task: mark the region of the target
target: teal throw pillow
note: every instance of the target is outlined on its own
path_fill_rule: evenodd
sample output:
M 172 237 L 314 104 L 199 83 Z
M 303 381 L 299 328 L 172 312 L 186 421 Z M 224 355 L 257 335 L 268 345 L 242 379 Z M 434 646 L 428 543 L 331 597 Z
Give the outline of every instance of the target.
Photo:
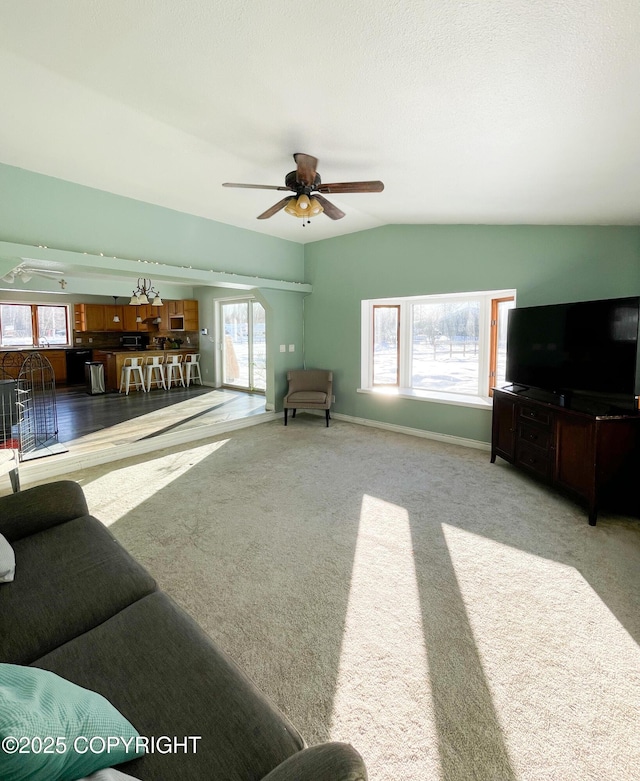
M 70 682 L 46 670 L 9 664 L 0 664 L 0 778 L 4 781 L 72 781 L 107 767 L 135 758 L 145 752 L 136 742 L 139 733 L 104 697 Z

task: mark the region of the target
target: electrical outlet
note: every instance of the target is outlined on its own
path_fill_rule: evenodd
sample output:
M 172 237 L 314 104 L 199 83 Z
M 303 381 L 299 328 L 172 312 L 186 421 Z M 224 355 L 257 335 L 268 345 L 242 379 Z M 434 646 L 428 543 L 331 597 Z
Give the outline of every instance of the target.
M 279 348 L 281 353 L 287 352 L 286 351 L 286 345 L 282 344 L 281 344 Z
M 93 338 L 89 338 L 88 341 L 90 343 L 94 342 L 93 341 Z
M 293 344 L 289 344 L 289 352 L 294 352 L 295 350 L 295 345 Z
M 332 403 L 335 403 L 335 395 L 332 395 Z

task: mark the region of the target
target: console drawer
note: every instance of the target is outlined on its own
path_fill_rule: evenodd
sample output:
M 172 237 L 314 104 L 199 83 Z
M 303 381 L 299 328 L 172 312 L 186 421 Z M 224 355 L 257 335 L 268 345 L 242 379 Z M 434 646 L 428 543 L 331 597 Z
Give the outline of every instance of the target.
M 547 479 L 551 477 L 552 460 L 549 453 L 538 448 L 527 444 L 523 442 L 519 442 L 517 447 L 516 460 L 517 464 Z
M 552 421 L 552 416 L 551 412 L 543 408 L 538 408 L 524 404 L 520 405 L 519 414 L 521 418 L 532 420 L 542 426 L 550 426 Z
M 531 425 L 524 423 L 520 423 L 518 430 L 518 436 L 520 441 L 529 445 L 533 445 L 547 452 L 551 442 L 551 431 L 549 427 Z

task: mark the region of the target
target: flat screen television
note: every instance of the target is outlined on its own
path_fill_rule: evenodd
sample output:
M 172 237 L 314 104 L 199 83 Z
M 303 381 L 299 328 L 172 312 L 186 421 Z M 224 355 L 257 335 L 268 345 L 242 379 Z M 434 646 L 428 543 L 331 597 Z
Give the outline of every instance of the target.
M 616 395 L 632 397 L 640 395 L 640 363 L 639 356 L 640 296 L 634 297 L 519 308 L 509 311 L 507 341 L 506 380 L 514 385 L 535 388 L 561 394 L 569 392 Z

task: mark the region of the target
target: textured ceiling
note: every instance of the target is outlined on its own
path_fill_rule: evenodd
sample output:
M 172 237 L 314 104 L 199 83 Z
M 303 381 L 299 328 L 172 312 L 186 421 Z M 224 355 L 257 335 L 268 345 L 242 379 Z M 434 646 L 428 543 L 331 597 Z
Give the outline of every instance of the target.
M 327 0 L 314 4 L 277 0 L 263 3 L 247 0 L 38 0 L 0 0 L 0 89 L 3 117 L 0 127 L 0 162 L 296 241 L 309 241 L 391 223 L 545 223 L 636 224 L 640 223 L 640 4 L 635 0 L 449 0 Z M 267 221 L 255 217 L 282 197 L 283 192 L 221 188 L 224 181 L 280 185 L 294 165 L 291 155 L 299 150 L 317 156 L 323 182 L 383 179 L 384 193 L 329 196 L 347 215 L 335 223 L 322 214 L 308 226 L 282 212 Z

